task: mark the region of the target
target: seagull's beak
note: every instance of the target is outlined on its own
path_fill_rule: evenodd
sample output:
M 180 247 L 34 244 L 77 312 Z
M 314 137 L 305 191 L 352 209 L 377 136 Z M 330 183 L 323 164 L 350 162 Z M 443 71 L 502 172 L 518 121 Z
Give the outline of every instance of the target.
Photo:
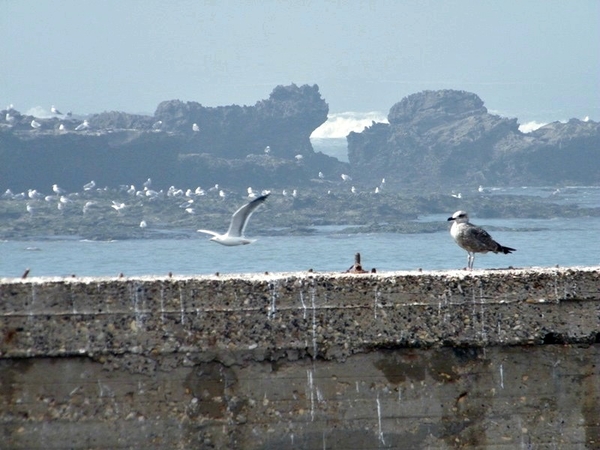
M 456 220 L 452 217 L 450 217 L 446 220 L 449 221 L 451 221 Z

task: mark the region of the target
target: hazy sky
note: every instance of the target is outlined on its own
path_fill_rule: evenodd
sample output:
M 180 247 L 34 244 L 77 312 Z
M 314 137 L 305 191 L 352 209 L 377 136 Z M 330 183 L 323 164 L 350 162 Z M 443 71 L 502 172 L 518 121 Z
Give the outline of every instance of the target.
M 427 89 L 462 89 L 478 94 L 490 111 L 524 121 L 533 120 L 547 121 L 586 116 L 600 121 L 600 0 L 554 0 L 358 1 L 305 1 L 99 0 L 0 0 L 0 109 L 11 103 L 22 112 L 39 105 L 47 109 L 54 103 L 60 110 L 83 114 L 114 110 L 153 113 L 160 101 L 175 99 L 198 102 L 206 106 L 253 104 L 267 97 L 276 85 L 317 84 L 332 113 L 354 111 L 388 111 L 392 105 L 408 95 Z

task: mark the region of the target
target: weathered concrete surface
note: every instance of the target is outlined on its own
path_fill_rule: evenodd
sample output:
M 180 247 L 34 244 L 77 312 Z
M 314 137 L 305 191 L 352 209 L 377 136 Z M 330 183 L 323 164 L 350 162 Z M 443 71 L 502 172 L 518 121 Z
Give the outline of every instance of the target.
M 600 268 L 418 273 L 414 272 L 361 275 L 308 273 L 182 278 L 0 280 L 0 448 L 416 448 L 549 448 L 600 449 Z

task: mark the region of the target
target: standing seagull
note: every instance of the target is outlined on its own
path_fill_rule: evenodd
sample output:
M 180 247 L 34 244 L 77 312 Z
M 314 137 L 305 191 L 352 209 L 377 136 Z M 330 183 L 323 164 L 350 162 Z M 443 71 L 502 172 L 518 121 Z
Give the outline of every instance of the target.
M 232 215 L 231 222 L 228 231 L 224 234 L 219 234 L 213 231 L 201 229 L 196 231 L 203 233 L 209 234 L 213 236 L 210 240 L 226 246 L 233 246 L 250 244 L 256 241 L 244 238 L 244 231 L 248 221 L 253 212 L 265 201 L 270 194 L 266 194 L 255 199 L 241 207 Z
M 451 217 L 446 220 L 453 221 L 450 231 L 451 235 L 457 244 L 468 252 L 467 269 L 472 270 L 473 268 L 475 253 L 486 253 L 490 251 L 496 253 L 501 253 L 508 254 L 516 250 L 512 248 L 502 246 L 492 239 L 492 238 L 485 230 L 470 223 L 468 215 L 465 211 L 458 210 Z
M 62 195 L 66 193 L 66 191 L 58 186 L 57 184 L 53 184 L 52 186 L 53 192 L 59 195 Z
M 86 120 L 85 120 L 75 128 L 75 131 L 81 131 L 89 128 L 90 126 L 88 121 Z

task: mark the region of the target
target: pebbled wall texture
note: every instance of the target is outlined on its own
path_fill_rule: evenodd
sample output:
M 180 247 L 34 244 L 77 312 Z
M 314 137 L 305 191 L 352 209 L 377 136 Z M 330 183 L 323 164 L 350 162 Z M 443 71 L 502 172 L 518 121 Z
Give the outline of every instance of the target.
M 584 268 L 358 274 L 308 273 L 184 277 L 0 279 L 0 449 L 130 449 L 284 449 L 600 449 L 600 267 Z

